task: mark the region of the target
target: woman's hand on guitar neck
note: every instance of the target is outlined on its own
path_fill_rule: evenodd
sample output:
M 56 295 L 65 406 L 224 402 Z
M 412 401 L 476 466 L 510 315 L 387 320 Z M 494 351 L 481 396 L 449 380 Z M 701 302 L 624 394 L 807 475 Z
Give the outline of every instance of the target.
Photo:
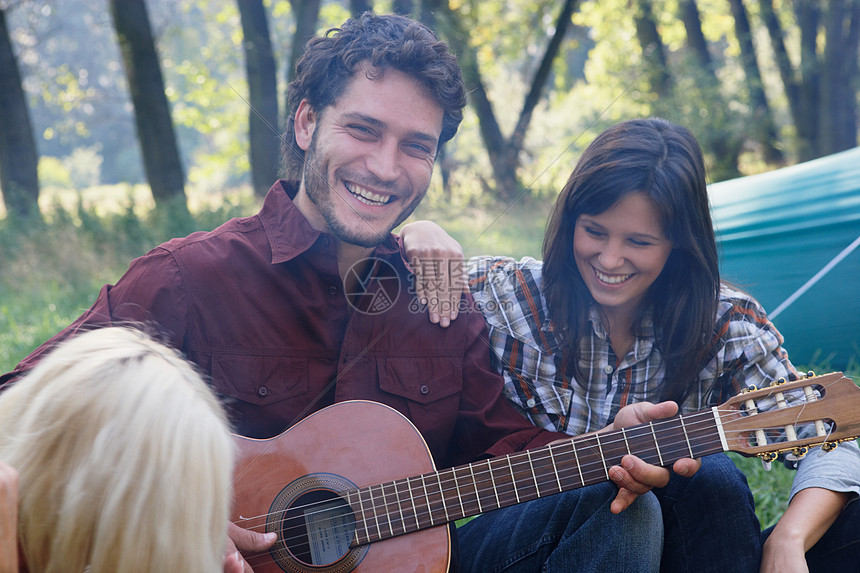
M 619 491 L 610 508 L 612 512 L 617 514 L 629 507 L 638 496 L 646 493 L 655 487 L 663 487 L 667 485 L 670 474 L 668 469 L 646 463 L 634 455 L 627 455 L 622 458 L 620 466 L 612 466 L 609 471 L 610 479 L 619 487 Z M 679 409 L 675 402 L 663 402 L 656 404 L 641 402 L 626 406 L 619 411 L 612 424 L 602 431 L 618 430 L 628 427 L 674 416 Z M 672 469 L 679 475 L 686 477 L 692 476 L 701 466 L 701 460 L 686 458 L 675 461 Z
M 19 568 L 18 557 L 17 525 L 18 495 L 18 474 L 16 470 L 0 461 L 0 573 L 18 573 Z
M 228 526 L 228 534 L 224 558 L 224 573 L 253 573 L 252 568 L 242 556 L 240 551 L 260 552 L 270 548 L 276 542 L 276 533 L 263 534 L 242 528 L 231 522 Z
M 406 258 L 411 265 L 415 278 L 416 294 L 420 303 L 427 305 L 430 321 L 446 328 L 458 316 L 460 300 L 463 292 L 468 290 L 465 274 L 465 259 L 461 245 L 449 235 L 438 225 L 430 221 L 418 221 L 405 225 L 400 231 Z

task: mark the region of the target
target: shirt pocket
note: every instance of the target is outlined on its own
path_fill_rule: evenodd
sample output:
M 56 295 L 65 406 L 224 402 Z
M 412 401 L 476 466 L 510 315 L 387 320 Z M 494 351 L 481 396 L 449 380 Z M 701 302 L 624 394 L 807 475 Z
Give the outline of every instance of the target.
M 428 357 L 384 357 L 377 360 L 379 382 L 384 402 L 404 413 L 412 422 L 423 436 L 433 455 L 438 461 L 446 451 L 460 413 L 460 397 L 463 389 L 462 370 L 462 358 Z
M 384 357 L 377 360 L 380 389 L 384 392 L 424 405 L 458 394 L 462 391 L 462 359 L 432 357 Z
M 308 362 L 307 358 L 252 355 L 217 355 L 212 358 L 211 376 L 213 387 L 218 392 L 228 397 L 259 406 L 271 405 L 286 399 L 304 395 L 308 392 Z

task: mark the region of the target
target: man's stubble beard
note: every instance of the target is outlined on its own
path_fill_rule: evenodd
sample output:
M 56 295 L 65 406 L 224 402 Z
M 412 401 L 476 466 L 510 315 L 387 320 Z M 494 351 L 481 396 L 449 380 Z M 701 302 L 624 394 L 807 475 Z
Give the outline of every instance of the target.
M 371 224 L 362 219 L 362 225 L 368 230 L 367 234 L 361 234 L 355 229 L 351 229 L 337 217 L 334 201 L 343 201 L 348 208 L 353 208 L 338 195 L 331 190 L 328 179 L 329 162 L 322 157 L 317 149 L 317 131 L 312 136 L 310 144 L 306 152 L 303 170 L 304 188 L 308 197 L 323 217 L 330 231 L 337 239 L 346 243 L 367 248 L 372 248 L 384 241 L 396 227 L 412 214 L 417 207 L 426 192 L 419 195 L 403 210 L 392 225 L 383 232 L 377 232 Z M 362 218 L 359 214 L 355 213 L 357 217 Z

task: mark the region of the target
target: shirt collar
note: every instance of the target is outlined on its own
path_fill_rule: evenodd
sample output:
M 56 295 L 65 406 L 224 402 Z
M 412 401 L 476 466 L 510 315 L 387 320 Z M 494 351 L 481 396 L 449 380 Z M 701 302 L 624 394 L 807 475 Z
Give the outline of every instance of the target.
M 309 249 L 322 237 L 327 237 L 332 241 L 336 240 L 329 234 L 315 230 L 292 201 L 299 189 L 299 181 L 278 180 L 270 189 L 265 198 L 259 216 L 269 242 L 272 253 L 272 265 L 289 261 L 301 255 Z M 391 234 L 375 248 L 374 255 L 389 256 L 396 253 L 402 253 L 397 237 Z

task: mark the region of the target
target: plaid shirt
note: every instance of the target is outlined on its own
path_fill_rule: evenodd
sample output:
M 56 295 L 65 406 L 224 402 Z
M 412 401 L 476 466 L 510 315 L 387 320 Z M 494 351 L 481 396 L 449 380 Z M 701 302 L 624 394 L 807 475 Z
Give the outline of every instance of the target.
M 645 315 L 640 334 L 625 357 L 616 357 L 595 306 L 590 312 L 591 332 L 581 340 L 581 369 L 586 379 L 575 381 L 568 378 L 568 355 L 548 316 L 541 290 L 542 262 L 527 257 L 518 262 L 509 258 L 476 257 L 469 261 L 469 285 L 489 327 L 492 364 L 504 375 L 506 394 L 533 423 L 545 428 L 576 435 L 606 427 L 624 405 L 642 401 L 656 402 L 665 374 L 664 360 L 656 344 L 652 315 Z M 698 376 L 688 397 L 680 409 L 685 414 L 720 404 L 747 386 L 764 387 L 771 381 L 796 372 L 781 347 L 782 338 L 759 304 L 746 294 L 724 287 L 721 292 L 709 362 Z
M 609 339 L 595 308 L 590 313 L 592 330 L 581 342 L 581 371 L 586 373 L 588 379 L 577 381 L 567 378 L 567 354 L 553 328 L 541 290 L 542 262 L 529 258 L 521 259 L 477 257 L 469 261 L 469 284 L 475 300 L 488 322 L 492 365 L 504 375 L 506 396 L 537 426 L 576 435 L 608 426 L 622 406 L 641 401 L 657 401 L 659 387 L 664 377 L 664 360 L 655 344 L 654 326 L 650 315 L 645 316 L 642 332 L 627 355 L 619 359 L 613 352 Z M 687 399 L 681 406 L 681 413 L 690 413 L 720 404 L 747 386 L 765 387 L 773 380 L 796 373 L 781 345 L 783 339 L 756 300 L 742 293 L 723 286 L 716 318 L 710 360 L 699 374 Z M 800 463 L 789 496 L 811 486 L 860 495 L 860 449 L 853 440 L 826 454 L 816 447 Z M 759 407 L 766 409 L 776 406 L 760 400 Z

